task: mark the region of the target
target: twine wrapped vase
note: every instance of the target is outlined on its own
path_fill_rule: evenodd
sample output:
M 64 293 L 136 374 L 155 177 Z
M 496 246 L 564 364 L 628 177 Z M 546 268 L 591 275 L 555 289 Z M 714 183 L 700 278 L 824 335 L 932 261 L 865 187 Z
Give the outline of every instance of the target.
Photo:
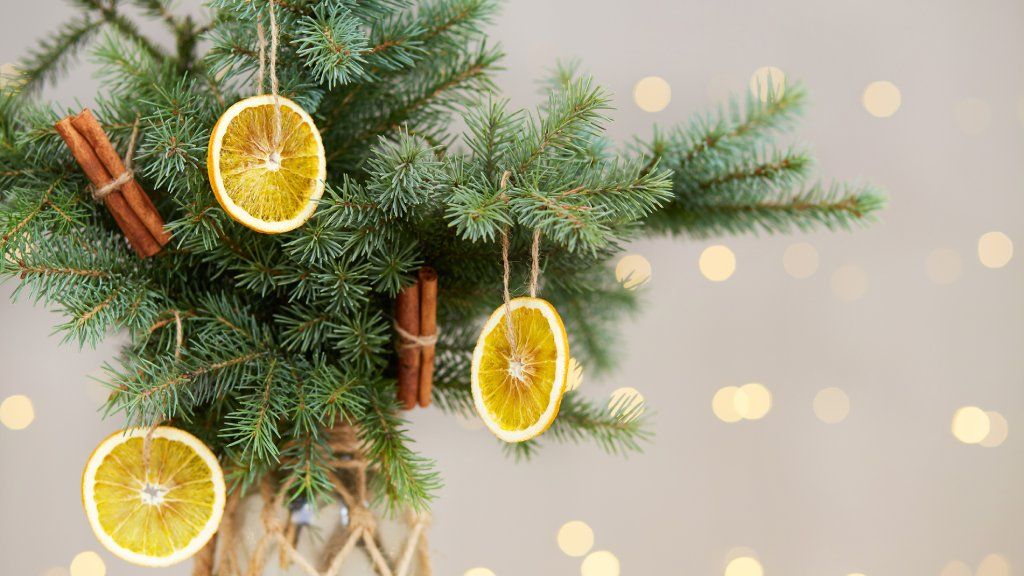
M 432 576 L 426 533 L 429 517 L 411 512 L 390 516 L 370 506 L 367 485 L 370 463 L 362 457 L 354 430 L 347 426 L 339 426 L 329 432 L 335 470 L 331 477 L 336 496 L 334 502 L 315 510 L 308 504 L 300 502 L 287 503 L 287 486 L 276 483 L 273 478 L 264 478 L 259 487 L 243 497 L 233 494 L 227 502 L 224 518 L 217 536 L 195 559 L 194 576 Z

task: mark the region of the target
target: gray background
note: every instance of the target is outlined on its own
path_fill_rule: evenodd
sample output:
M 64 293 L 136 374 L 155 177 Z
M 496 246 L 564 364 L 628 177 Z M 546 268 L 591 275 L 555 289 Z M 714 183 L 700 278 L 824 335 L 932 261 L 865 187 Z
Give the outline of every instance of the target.
M 768 575 L 937 575 L 954 558 L 974 567 L 989 553 L 1003 554 L 1016 574 L 1024 574 L 1024 358 L 1024 256 L 997 271 L 982 267 L 974 251 L 979 235 L 1001 229 L 1024 250 L 1022 105 L 1024 94 L 1024 4 L 1013 1 L 674 1 L 520 0 L 508 3 L 492 34 L 509 52 L 499 82 L 517 106 L 536 104 L 534 80 L 558 57 L 575 56 L 617 95 L 613 135 L 622 140 L 681 120 L 712 103 L 708 85 L 744 90 L 752 70 L 770 64 L 807 84 L 813 101 L 798 137 L 814 144 L 828 176 L 868 179 L 886 189 L 891 201 L 880 222 L 865 232 L 723 239 L 737 256 L 737 271 L 726 283 L 703 279 L 696 264 L 706 242 L 649 241 L 632 246 L 654 266 L 644 312 L 622 324 L 622 366 L 612 377 L 585 380 L 583 393 L 598 398 L 625 384 L 639 389 L 656 413 L 657 441 L 642 455 L 626 460 L 605 456 L 595 447 L 551 447 L 530 465 L 515 465 L 503 457 L 496 441 L 432 410 L 415 412 L 412 429 L 421 449 L 437 459 L 446 479 L 431 535 L 438 575 L 459 575 L 472 566 L 487 566 L 499 575 L 579 573 L 579 560 L 560 553 L 554 537 L 561 523 L 578 518 L 594 527 L 597 548 L 615 552 L 625 574 L 721 574 L 729 550 L 740 545 L 756 552 Z M 79 507 L 79 474 L 87 454 L 118 423 L 99 419 L 100 391 L 88 380 L 117 349 L 116 339 L 84 353 L 50 335 L 57 318 L 27 301 L 10 304 L 11 283 L 0 287 L 0 397 L 25 393 L 35 401 L 36 421 L 23 432 L 0 427 L 0 558 L 4 574 L 32 576 L 68 563 L 79 550 L 98 549 Z M 0 62 L 12 61 L 71 13 L 61 1 L 5 2 L 0 23 Z M 774 394 L 773 409 L 763 420 L 725 424 L 711 413 L 711 399 L 717 388 L 753 381 L 764 383 Z M 949 432 L 950 417 L 962 405 L 976 405 L 1005 414 L 1011 431 L 1004 445 L 992 449 L 961 444 Z M 861 105 L 861 92 L 873 80 L 892 80 L 902 91 L 903 107 L 889 119 L 872 118 Z M 640 111 L 631 100 L 632 85 L 646 75 L 662 75 L 674 88 L 670 106 L 655 115 Z M 851 399 L 851 415 L 841 424 L 823 424 L 810 409 L 815 392 L 830 385 L 843 388 Z M 822 265 L 808 280 L 795 280 L 782 269 L 782 252 L 795 240 L 817 246 Z M 832 293 L 829 276 L 844 263 L 862 267 L 869 283 L 864 298 L 846 303 Z M 926 276 L 926 257 L 940 247 L 958 253 L 963 273 L 952 285 L 936 285 Z M 987 101 L 992 117 L 980 133 L 970 134 L 957 125 L 956 104 L 971 96 Z M 83 65 L 50 97 L 88 102 L 97 86 Z M 103 554 L 110 574 L 188 574 L 187 567 L 147 572 Z

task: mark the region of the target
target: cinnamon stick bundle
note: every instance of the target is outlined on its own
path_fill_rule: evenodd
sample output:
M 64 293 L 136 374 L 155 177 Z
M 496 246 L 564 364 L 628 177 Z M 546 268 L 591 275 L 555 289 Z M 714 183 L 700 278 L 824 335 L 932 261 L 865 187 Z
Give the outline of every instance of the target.
M 425 267 L 419 271 L 417 283 L 401 291 L 396 301 L 396 312 L 395 317 L 399 335 L 398 398 L 405 410 L 411 409 L 418 404 L 422 407 L 430 406 L 432 396 L 432 387 L 437 329 L 436 316 L 437 307 L 438 275 L 432 268 Z
M 63 118 L 54 126 L 63 139 L 88 179 L 98 190 L 102 190 L 113 182 L 125 179 L 124 183 L 107 193 L 102 199 L 135 252 L 142 258 L 150 257 L 160 252 L 163 246 L 169 242 L 170 236 L 164 229 L 164 223 L 151 200 L 134 178 L 125 175 L 128 170 L 90 109 L 85 109 L 79 115 Z

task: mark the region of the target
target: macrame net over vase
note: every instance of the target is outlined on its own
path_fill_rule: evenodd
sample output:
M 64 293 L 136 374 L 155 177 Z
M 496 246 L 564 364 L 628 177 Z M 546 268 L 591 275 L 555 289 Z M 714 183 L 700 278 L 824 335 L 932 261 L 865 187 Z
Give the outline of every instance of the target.
M 372 505 L 367 485 L 368 477 L 373 474 L 373 464 L 363 457 L 354 428 L 340 425 L 328 431 L 333 456 L 331 480 L 334 486 L 335 501 L 316 509 L 303 502 L 287 502 L 288 486 L 268 477 L 245 495 L 232 494 L 228 500 L 223 521 L 216 537 L 195 559 L 193 576 L 432 576 L 427 539 L 428 515 L 411 512 L 390 515 Z

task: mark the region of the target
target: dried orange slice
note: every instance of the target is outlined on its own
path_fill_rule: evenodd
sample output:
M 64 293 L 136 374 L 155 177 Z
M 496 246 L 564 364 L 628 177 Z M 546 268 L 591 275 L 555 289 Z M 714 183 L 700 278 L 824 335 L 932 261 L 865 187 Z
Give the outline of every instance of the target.
M 509 303 L 512 325 L 511 343 L 506 321 L 506 306 L 502 305 L 490 316 L 477 342 L 472 361 L 472 390 L 476 409 L 490 431 L 505 442 L 521 442 L 536 437 L 545 431 L 556 418 L 567 383 L 570 357 L 568 340 L 564 325 L 555 308 L 547 301 L 537 298 L 516 298 Z
M 176 564 L 193 556 L 209 541 L 219 528 L 225 504 L 225 485 L 222 470 L 216 457 L 204 443 L 187 432 L 171 427 L 157 427 L 150 438 L 148 466 L 144 454 L 144 440 L 150 429 L 136 428 L 111 435 L 95 449 L 84 470 L 82 486 L 83 502 L 89 522 L 100 543 L 118 557 L 138 565 L 160 567 Z
M 321 136 L 312 119 L 297 103 L 280 96 L 281 126 L 279 135 L 275 128 L 276 117 L 274 96 L 260 95 L 237 102 L 220 117 L 212 132 L 208 150 L 207 164 L 210 182 L 217 199 L 227 213 L 240 223 L 256 231 L 275 234 L 289 231 L 299 227 L 312 216 L 324 191 L 326 180 L 326 158 Z

